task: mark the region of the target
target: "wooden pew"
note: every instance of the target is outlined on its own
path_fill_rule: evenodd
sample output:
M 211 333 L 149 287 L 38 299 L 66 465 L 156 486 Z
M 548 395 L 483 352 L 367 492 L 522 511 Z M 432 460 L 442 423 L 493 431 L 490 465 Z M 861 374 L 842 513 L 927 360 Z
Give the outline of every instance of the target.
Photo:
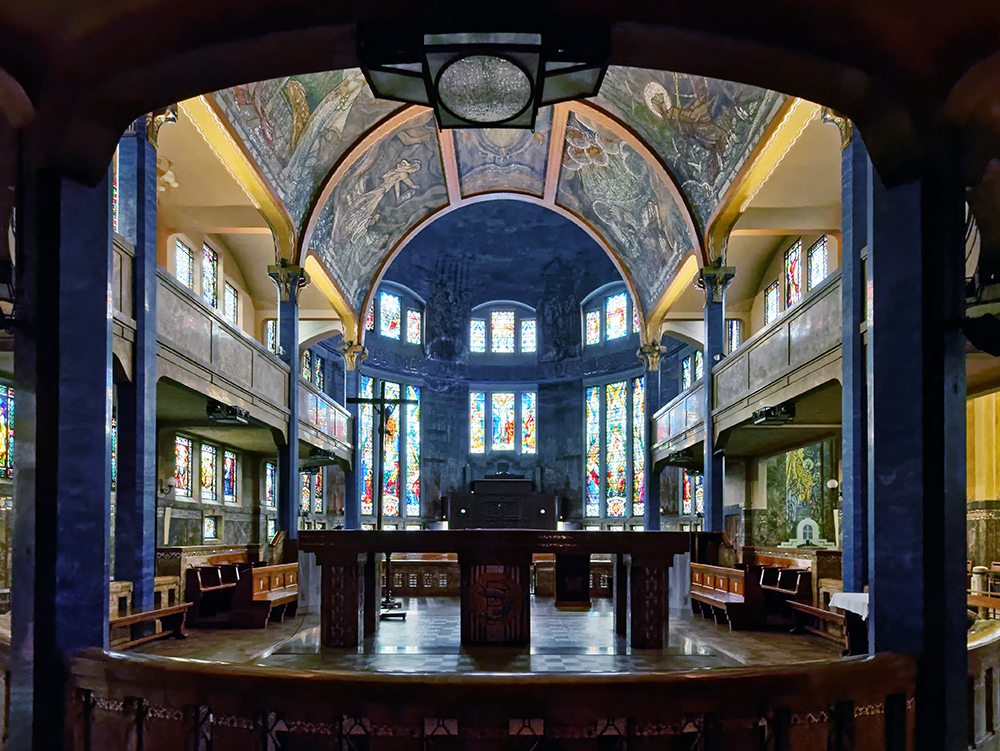
M 794 601 L 811 604 L 813 600 L 812 593 L 812 578 L 811 571 L 799 569 L 765 568 L 761 570 L 761 589 L 764 596 L 766 612 L 770 615 L 777 615 L 786 617 L 790 616 L 789 604 Z
M 233 597 L 233 607 L 228 619 L 232 625 L 245 627 L 266 628 L 268 621 L 280 622 L 285 616 L 294 617 L 297 608 L 298 592 L 298 563 L 269 566 L 260 566 L 240 572 Z
M 764 597 L 760 585 L 760 567 L 749 566 L 746 571 L 702 564 L 691 563 L 692 584 L 691 589 L 692 610 L 722 623 L 724 618 L 732 630 L 759 628 L 765 621 Z
M 116 629 L 126 627 L 130 629 L 130 639 L 123 641 L 110 641 L 112 649 L 126 649 L 145 642 L 161 638 L 169 637 L 181 639 L 187 638 L 184 630 L 187 612 L 193 603 L 185 602 L 110 619 L 109 624 L 110 632 L 113 638 Z M 163 630 L 136 638 L 132 638 L 131 627 L 137 624 L 149 622 L 160 623 Z
M 236 587 L 236 582 L 223 582 L 220 568 L 216 566 L 200 566 L 189 568 L 186 573 L 186 583 L 185 600 L 193 605 L 192 624 L 207 621 L 230 609 L 232 604 L 233 592 Z
M 796 626 L 793 632 L 799 632 L 806 631 L 835 641 L 847 648 L 847 634 L 844 615 L 812 606 L 803 602 L 795 600 L 788 600 Z

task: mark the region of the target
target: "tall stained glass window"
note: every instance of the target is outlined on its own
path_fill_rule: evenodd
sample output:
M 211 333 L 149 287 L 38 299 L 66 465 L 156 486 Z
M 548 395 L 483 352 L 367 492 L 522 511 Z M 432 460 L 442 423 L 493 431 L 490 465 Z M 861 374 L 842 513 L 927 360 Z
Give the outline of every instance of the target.
M 367 310 L 365 321 L 365 330 L 374 330 L 374 307 L 372 304 Z
M 214 502 L 218 501 L 217 490 L 217 449 L 213 446 L 202 444 L 200 454 L 200 497 L 202 501 Z
M 400 414 L 399 405 L 386 405 L 386 411 L 385 434 L 383 448 L 383 501 L 382 513 L 386 516 L 396 516 L 400 515 L 399 487 L 400 465 Z M 398 384 L 385 382 L 385 395 L 387 399 L 400 399 L 400 388 Z
M 599 517 L 601 508 L 601 490 L 600 469 L 601 463 L 600 440 L 601 388 L 596 386 L 586 388 L 586 491 L 585 516 L 590 517 Z
M 418 386 L 406 385 L 406 399 L 415 400 L 419 403 L 406 405 L 406 516 L 420 516 L 420 453 L 421 449 L 420 440 L 421 436 L 420 427 L 420 390 Z
M 312 363 L 312 351 L 307 349 L 302 353 L 301 368 L 301 378 L 311 383 L 313 370 Z
M 407 325 L 406 342 L 412 344 L 421 344 L 421 315 L 420 311 L 414 310 L 407 310 Z
M 374 511 L 374 441 L 373 437 L 374 415 L 373 404 L 362 404 L 360 409 L 361 423 L 360 429 L 361 459 L 361 480 L 362 484 L 361 511 L 362 515 L 371 515 Z M 367 376 L 361 376 L 361 397 L 369 399 L 373 398 L 373 379 Z
M 681 386 L 682 390 L 690 387 L 694 383 L 693 362 L 693 356 L 688 356 L 683 359 L 681 365 Z
M 239 294 L 237 288 L 228 282 L 224 283 L 223 309 L 224 317 L 235 326 L 239 324 Z
M 179 240 L 175 241 L 175 275 L 179 282 L 190 289 L 193 288 L 193 255 L 192 251 L 186 244 Z
M 521 395 L 521 453 L 534 454 L 536 451 L 536 404 L 537 400 L 536 393 L 532 392 L 523 392 Z
M 515 394 L 508 392 L 494 392 L 491 396 L 492 424 L 492 440 L 491 444 L 492 450 L 515 450 Z
M 315 476 L 314 487 L 313 512 L 317 513 L 323 513 L 325 509 L 324 482 L 324 475 L 321 467 Z
M 119 206 L 120 202 L 119 193 L 119 157 L 120 147 L 116 147 L 114 154 L 112 165 L 112 223 L 114 232 L 119 232 Z
M 486 394 L 483 392 L 470 392 L 470 453 L 479 454 L 485 453 L 485 402 Z
M 784 257 L 785 303 L 786 308 L 793 305 L 799 301 L 802 295 L 802 270 L 801 265 L 802 245 L 801 240 L 797 240 L 791 247 L 786 250 Z
M 641 318 L 638 307 L 634 305 L 633 310 L 632 333 L 640 333 L 641 329 Z
M 272 508 L 276 506 L 276 467 L 275 463 L 269 461 L 264 464 L 264 506 Z
M 628 334 L 627 321 L 627 297 L 625 292 L 610 296 L 606 300 L 605 308 L 606 334 L 606 339 L 611 340 L 623 337 Z
M 536 350 L 536 319 L 525 319 L 521 321 L 520 330 L 520 349 L 522 353 L 534 353 Z
M 191 440 L 178 435 L 175 439 L 175 495 L 179 497 L 192 497 L 193 492 L 192 473 L 192 465 L 193 461 L 192 452 L 193 448 Z
M 694 509 L 693 500 L 694 496 L 693 491 L 692 474 L 687 470 L 682 470 L 682 498 L 681 511 L 683 515 L 687 515 L 692 514 Z
M 238 477 L 238 462 L 236 453 L 226 449 L 223 454 L 223 499 L 225 503 L 233 504 L 237 503 Z
M 212 307 L 218 307 L 218 254 L 212 248 L 207 245 L 203 245 L 202 268 L 202 295 L 206 303 Z
M 277 321 L 274 319 L 265 320 L 265 346 L 269 352 L 277 354 Z
M 628 485 L 627 465 L 628 461 L 627 414 L 627 382 L 623 381 L 606 385 L 606 488 L 607 508 L 606 515 L 610 517 L 621 517 L 626 515 L 626 504 Z
M 118 448 L 118 435 L 117 412 L 117 407 L 113 407 L 111 423 L 111 492 L 117 491 Z M 0 462 L 0 470 L 5 469 L 4 465 Z
M 400 336 L 401 317 L 400 300 L 398 296 L 385 292 L 380 292 L 380 334 L 388 338 L 399 340 Z
M 645 507 L 645 399 L 644 377 L 634 378 L 632 384 L 632 463 L 633 475 L 632 516 L 643 516 Z
M 470 322 L 470 351 L 476 353 L 484 353 L 486 349 L 486 324 L 485 320 L 479 319 L 472 319 Z
M 828 273 L 828 244 L 827 237 L 824 235 L 815 243 L 810 248 L 807 255 L 808 261 L 808 290 L 812 289 L 825 279 Z
M 585 320 L 585 343 L 588 345 L 593 345 L 600 342 L 600 311 L 594 310 L 586 313 Z
M 311 486 L 310 475 L 304 473 L 300 473 L 300 507 L 302 511 L 307 512 L 311 511 Z
M 276 520 L 274 519 L 267 519 L 266 526 L 266 537 L 268 541 L 273 539 L 277 531 Z
M 738 349 L 742 342 L 742 336 L 741 321 L 737 319 L 731 319 L 727 321 L 727 352 L 732 353 Z
M 14 389 L 9 387 L 0 386 L 0 475 L 7 478 L 13 478 L 14 458 L 14 438 L 13 427 L 14 405 Z
M 765 326 L 770 324 L 777 318 L 780 311 L 780 286 L 778 281 L 775 281 L 765 289 L 764 310 L 764 318 Z
M 704 375 L 704 360 L 703 353 L 699 350 L 694 352 L 693 358 L 694 382 L 696 382 L 702 379 Z
M 514 331 L 515 316 L 513 311 L 492 311 L 491 316 L 491 351 L 498 353 L 513 353 L 515 344 Z
M 325 371 L 326 359 L 319 355 L 314 355 L 313 371 L 313 383 L 321 392 L 325 387 Z
M 702 514 L 704 513 L 704 477 L 702 474 L 698 474 L 693 477 L 694 491 L 694 497 L 695 513 Z

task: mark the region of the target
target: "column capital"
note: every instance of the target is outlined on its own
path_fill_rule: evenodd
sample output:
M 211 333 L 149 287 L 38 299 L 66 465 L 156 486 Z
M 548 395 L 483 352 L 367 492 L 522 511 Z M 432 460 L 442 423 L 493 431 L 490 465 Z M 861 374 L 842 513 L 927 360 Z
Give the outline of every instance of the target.
M 166 107 L 146 114 L 146 131 L 147 139 L 154 148 L 157 147 L 159 129 L 166 123 L 176 123 L 178 116 L 178 109 L 177 104 L 173 104 Z
M 641 346 L 637 352 L 637 358 L 643 361 L 648 371 L 658 371 L 658 367 L 660 359 L 665 352 L 665 348 L 657 342 L 652 342 Z
M 847 118 L 828 107 L 824 107 L 821 112 L 822 122 L 826 124 L 832 124 L 836 126 L 840 132 L 841 136 L 841 150 L 843 151 L 851 142 L 853 135 L 853 127 L 851 121 Z
M 363 345 L 352 342 L 346 342 L 336 348 L 344 355 L 346 366 L 348 371 L 355 371 L 367 357 L 369 351 Z
M 280 258 L 277 264 L 268 266 L 268 275 L 275 283 L 278 290 L 280 302 L 296 301 L 298 292 L 309 283 L 308 275 L 302 267 L 288 263 L 286 259 Z
M 721 301 L 726 287 L 736 274 L 736 267 L 723 266 L 721 258 L 712 264 L 704 267 L 700 271 L 696 285 L 706 292 L 707 301 Z

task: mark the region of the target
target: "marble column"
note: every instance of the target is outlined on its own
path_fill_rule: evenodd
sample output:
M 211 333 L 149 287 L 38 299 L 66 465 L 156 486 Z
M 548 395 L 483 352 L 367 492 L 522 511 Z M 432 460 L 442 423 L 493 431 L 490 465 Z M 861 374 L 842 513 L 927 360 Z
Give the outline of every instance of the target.
M 118 458 L 115 551 L 115 579 L 133 582 L 133 610 L 152 609 L 155 568 L 156 526 L 156 402 L 157 356 L 156 311 L 157 269 L 156 252 L 157 220 L 156 122 L 152 117 L 138 119 L 119 144 L 119 229 L 134 248 L 132 289 L 133 311 L 124 311 L 135 319 L 136 327 L 131 383 L 120 383 L 118 393 Z
M 352 416 L 353 426 L 352 438 L 354 449 L 354 458 L 350 470 L 345 470 L 345 492 L 344 529 L 361 530 L 361 497 L 360 478 L 361 462 L 360 458 L 361 434 L 360 408 L 358 404 L 352 404 L 348 400 L 360 396 L 360 365 L 367 355 L 367 351 L 363 346 L 348 342 L 339 348 L 344 355 L 345 367 L 346 405 Z
M 958 171 L 957 147 L 942 140 L 929 147 L 921 178 L 886 189 L 873 174 L 873 241 L 868 254 L 874 288 L 868 332 L 868 525 L 870 606 L 868 623 L 872 650 L 912 655 L 917 662 L 915 749 L 954 751 L 966 748 L 967 698 L 966 596 L 965 591 L 966 517 L 965 347 L 961 324 L 964 314 L 964 191 Z
M 108 584 L 110 557 L 111 319 L 111 190 L 108 176 L 95 187 L 84 186 L 49 170 L 29 166 L 19 163 L 17 202 L 15 379 L 18 399 L 14 417 L 15 475 L 9 749 L 62 749 L 65 739 L 65 660 L 82 647 L 108 647 Z M 32 151 L 27 136 L 20 137 L 19 155 Z
M 865 319 L 866 280 L 861 255 L 871 245 L 872 165 L 861 137 L 857 136 L 851 139 L 842 152 L 842 259 L 841 263 L 842 321 L 842 449 L 843 568 L 842 573 L 845 592 L 861 592 L 868 582 L 867 559 L 867 428 L 866 357 L 861 327 Z
M 296 540 L 298 528 L 299 492 L 299 379 L 300 375 L 298 338 L 299 320 L 298 293 L 309 281 L 303 268 L 286 263 L 283 258 L 277 265 L 267 267 L 269 275 L 275 283 L 278 291 L 278 336 L 279 358 L 289 366 L 288 397 L 289 416 L 288 421 L 288 440 L 278 451 L 278 500 L 277 529 L 287 532 L 287 539 Z
M 703 408 L 705 439 L 704 444 L 704 481 L 705 531 L 724 532 L 724 466 L 723 457 L 715 451 L 714 421 L 712 411 L 714 405 L 713 392 L 713 368 L 723 359 L 725 348 L 725 328 L 724 297 L 726 285 L 734 277 L 735 269 L 713 264 L 702 269 L 699 282 L 705 293 L 704 322 L 705 343 L 704 348 Z
M 645 381 L 645 436 L 646 440 L 645 455 L 645 487 L 646 493 L 644 515 L 644 529 L 648 531 L 657 531 L 661 530 L 660 497 L 660 475 L 653 463 L 650 449 L 655 442 L 655 424 L 653 418 L 662 405 L 660 401 L 660 377 L 659 364 L 663 348 L 657 343 L 642 345 L 639 351 L 639 356 L 646 366 Z

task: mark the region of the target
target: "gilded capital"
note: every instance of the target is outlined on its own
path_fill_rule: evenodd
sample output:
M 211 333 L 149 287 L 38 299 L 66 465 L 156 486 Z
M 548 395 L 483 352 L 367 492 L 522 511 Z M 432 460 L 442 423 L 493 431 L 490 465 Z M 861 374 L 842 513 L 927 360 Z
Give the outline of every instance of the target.
M 664 348 L 658 343 L 650 343 L 641 346 L 637 353 L 637 357 L 644 362 L 647 370 L 653 372 L 658 371 L 659 361 L 664 352 Z
M 726 287 L 736 274 L 736 268 L 721 265 L 721 259 L 716 263 L 705 267 L 700 270 L 697 286 L 706 291 L 707 301 L 721 301 Z
M 853 134 L 853 127 L 851 121 L 844 116 L 829 108 L 825 107 L 821 113 L 822 121 L 827 124 L 832 124 L 836 126 L 840 132 L 841 138 L 841 150 L 844 150 L 850 144 Z
M 287 302 L 295 300 L 299 291 L 310 282 L 307 274 L 302 267 L 288 263 L 285 259 L 281 258 L 277 264 L 268 266 L 268 275 L 275 283 L 278 290 L 279 302 Z
M 345 359 L 347 371 L 355 371 L 367 357 L 368 351 L 363 345 L 352 342 L 346 342 L 338 347 L 338 351 L 342 353 Z
M 166 107 L 146 114 L 146 123 L 147 139 L 152 146 L 157 147 L 159 130 L 165 123 L 176 123 L 178 115 L 178 107 L 176 103 Z

